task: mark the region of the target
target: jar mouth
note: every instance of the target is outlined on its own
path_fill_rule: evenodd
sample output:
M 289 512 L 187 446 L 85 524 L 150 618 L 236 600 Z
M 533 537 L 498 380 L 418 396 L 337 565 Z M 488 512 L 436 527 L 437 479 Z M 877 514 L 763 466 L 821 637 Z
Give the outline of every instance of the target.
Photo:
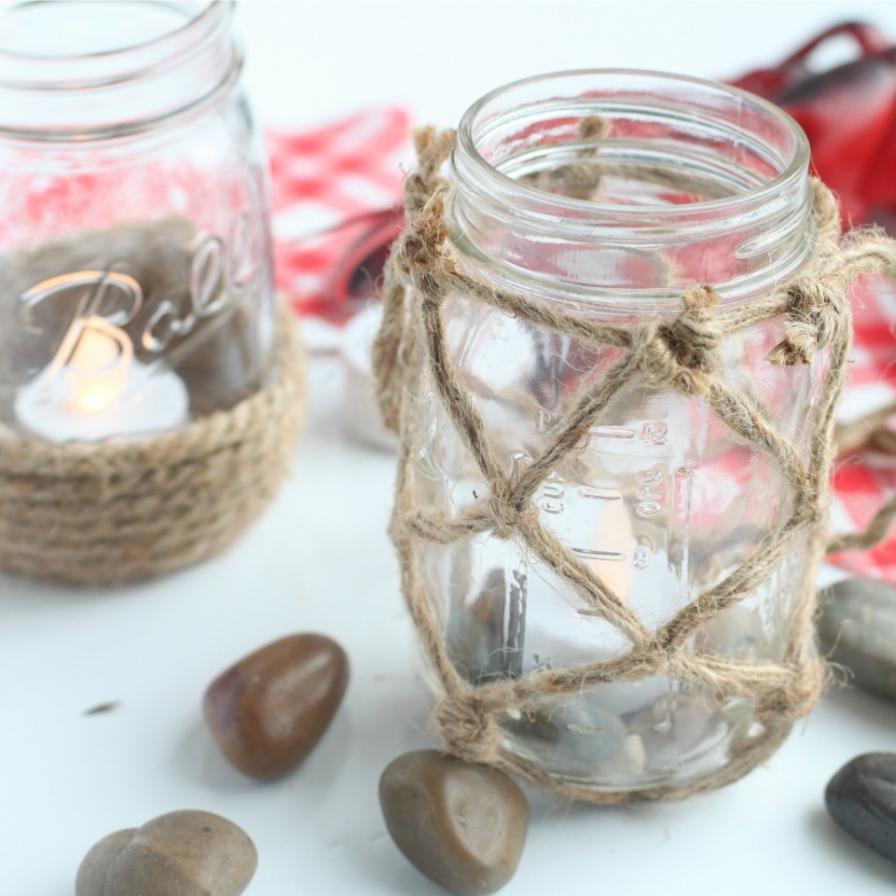
M 182 13 L 186 12 L 186 19 L 172 28 L 164 30 L 149 38 L 144 37 L 124 45 L 79 52 L 27 50 L 16 49 L 5 46 L 2 42 L 4 35 L 0 30 L 0 56 L 21 61 L 35 60 L 43 62 L 54 60 L 73 62 L 115 56 L 122 57 L 132 52 L 152 46 L 199 28 L 205 20 L 210 18 L 224 5 L 212 0 L 196 4 L 195 10 L 188 9 L 188 4 L 179 5 L 171 2 L 148 3 L 143 0 L 130 0 L 130 5 L 145 6 L 152 5 L 168 7 Z M 21 0 L 7 5 L 3 12 L 6 16 L 11 12 L 21 12 L 52 5 L 55 0 Z
M 572 293 L 598 301 L 606 294 L 646 303 L 673 297 L 695 282 L 713 283 L 726 300 L 752 295 L 793 274 L 807 257 L 813 233 L 808 141 L 798 124 L 783 109 L 744 91 L 708 80 L 637 69 L 587 69 L 530 77 L 496 89 L 475 102 L 462 117 L 451 161 L 454 188 L 449 201 L 453 239 L 470 262 L 537 294 Z
M 580 217 L 583 212 L 596 216 L 638 220 L 647 212 L 651 218 L 673 218 L 680 215 L 684 207 L 689 212 L 725 215 L 746 200 L 759 201 L 772 198 L 787 186 L 805 175 L 810 156 L 808 139 L 799 124 L 783 109 L 760 97 L 735 87 L 707 79 L 643 69 L 608 68 L 571 70 L 527 77 L 496 88 L 473 103 L 463 115 L 458 130 L 458 150 L 471 172 L 517 192 L 521 199 L 529 198 L 536 202 L 544 199 L 546 191 L 527 184 L 509 175 L 490 162 L 481 151 L 481 143 L 487 132 L 526 109 L 527 105 L 501 109 L 518 94 L 522 100 L 530 87 L 542 94 L 556 84 L 561 91 L 565 85 L 585 84 L 592 79 L 610 84 L 622 82 L 633 83 L 642 82 L 645 89 L 659 84 L 692 88 L 706 97 L 726 97 L 751 107 L 779 132 L 779 136 L 792 140 L 788 158 L 781 158 L 781 168 L 762 185 L 735 195 L 688 202 L 686 206 L 661 204 L 629 207 L 592 198 L 584 199 L 550 193 L 551 205 Z M 583 93 L 579 96 L 597 112 L 601 99 L 600 95 Z M 554 99 L 569 108 L 569 101 L 576 98 L 568 88 Z M 530 112 L 540 108 L 547 112 L 552 101 L 534 100 L 528 108 Z
M 28 0 L 0 5 L 0 136 L 37 141 L 91 141 L 143 130 L 203 103 L 235 80 L 243 60 L 230 34 L 234 3 L 215 0 L 188 0 L 179 3 L 166 0 L 105 0 Z

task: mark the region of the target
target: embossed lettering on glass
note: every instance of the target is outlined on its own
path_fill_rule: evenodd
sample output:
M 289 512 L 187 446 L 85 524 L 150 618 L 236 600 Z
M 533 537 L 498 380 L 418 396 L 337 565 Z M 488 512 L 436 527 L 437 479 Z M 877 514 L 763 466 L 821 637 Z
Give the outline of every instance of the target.
M 208 2 L 72 2 L 7 4 L 0 14 L 0 296 L 0 435 L 20 434 L 58 441 L 144 436 L 183 426 L 194 418 L 231 406 L 264 383 L 267 376 L 273 326 L 273 278 L 263 157 L 239 81 L 243 58 L 232 34 L 233 4 Z
M 789 117 L 755 97 L 708 82 L 629 71 L 574 73 L 522 81 L 483 97 L 464 117 L 450 164 L 447 208 L 452 247 L 462 268 L 498 287 L 596 321 L 632 327 L 678 313 L 682 291 L 695 284 L 712 283 L 728 306 L 766 294 L 773 285 L 798 274 L 811 248 L 812 224 L 806 138 Z M 582 442 L 540 486 L 534 498 L 542 524 L 619 595 L 645 626 L 654 630 L 753 554 L 788 515 L 791 492 L 774 460 L 721 425 L 702 399 L 638 381 L 620 391 Z M 724 766 L 730 747 L 753 731 L 756 710 L 748 696 L 719 703 L 700 686 L 665 675 L 599 685 L 571 696 L 546 696 L 533 711 L 502 718 L 503 745 L 562 781 L 599 791 L 635 791 L 688 785 Z M 426 592 L 437 597 L 448 651 L 458 671 L 474 685 L 554 667 L 570 668 L 625 655 L 626 638 L 516 537 L 503 539 L 487 531 L 446 543 L 420 542 Z M 441 305 L 452 362 L 482 419 L 492 448 L 510 479 L 542 453 L 577 400 L 619 360 L 621 351 L 540 327 L 456 293 Z M 827 360 L 822 353 L 810 364 L 775 366 L 765 360 L 780 337 L 778 322 L 768 320 L 725 339 L 720 349 L 727 383 L 760 405 L 805 458 L 809 451 L 806 418 L 818 396 Z M 410 474 L 422 505 L 451 519 L 490 489 L 424 369 L 421 400 L 405 402 L 413 439 Z M 748 661 L 781 660 L 809 554 L 797 544 L 760 588 L 692 635 L 690 647 Z M 592 121 L 602 121 L 609 131 L 598 143 L 582 134 Z

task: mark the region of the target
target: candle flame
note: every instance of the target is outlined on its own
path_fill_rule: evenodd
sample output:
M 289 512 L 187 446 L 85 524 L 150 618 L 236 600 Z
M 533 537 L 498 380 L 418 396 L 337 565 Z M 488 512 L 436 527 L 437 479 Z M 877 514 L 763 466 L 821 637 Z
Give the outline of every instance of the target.
M 77 407 L 86 413 L 94 415 L 100 414 L 111 406 L 121 392 L 112 386 L 93 384 L 89 384 L 78 389 L 73 400 Z
M 64 364 L 64 371 L 71 388 L 70 399 L 73 406 L 79 411 L 93 415 L 101 414 L 113 406 L 125 390 L 128 372 L 133 356 L 133 348 L 127 334 L 117 326 L 100 317 L 92 316 L 85 321 L 80 335 Z

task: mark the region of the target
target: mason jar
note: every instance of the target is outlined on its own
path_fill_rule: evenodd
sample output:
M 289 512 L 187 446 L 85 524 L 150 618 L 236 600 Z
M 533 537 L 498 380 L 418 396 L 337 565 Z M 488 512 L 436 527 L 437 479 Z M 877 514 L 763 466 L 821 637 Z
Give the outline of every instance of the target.
M 243 55 L 233 35 L 232 2 L 67 2 L 5 4 L 0 15 L 0 358 L 0 434 L 62 442 L 131 438 L 174 430 L 215 411 L 231 407 L 266 382 L 272 346 L 274 303 L 272 263 L 263 154 L 240 83 Z
M 449 245 L 459 269 L 481 282 L 580 318 L 625 328 L 676 317 L 684 291 L 696 284 L 712 284 L 725 310 L 747 305 L 800 272 L 811 252 L 814 233 L 807 139 L 789 115 L 755 96 L 716 83 L 662 74 L 608 69 L 531 78 L 496 90 L 475 103 L 462 119 L 447 174 L 450 188 L 445 201 Z M 775 459 L 722 424 L 702 398 L 639 381 L 626 383 L 585 437 L 540 486 L 533 498 L 541 525 L 614 591 L 651 634 L 759 550 L 787 520 L 795 498 Z M 534 706 L 499 717 L 503 751 L 520 757 L 555 781 L 595 793 L 664 792 L 690 788 L 726 767 L 736 747 L 760 728 L 753 697 L 720 698 L 703 685 L 657 673 L 634 681 L 612 681 L 562 695 L 539 696 Z M 624 656 L 631 642 L 517 536 L 501 537 L 487 530 L 446 543 L 423 539 L 417 545 L 420 574 L 455 670 L 473 686 L 521 678 L 538 670 L 576 667 Z M 544 450 L 577 400 L 618 362 L 624 350 L 556 332 L 459 293 L 448 294 L 441 306 L 449 360 L 479 415 L 502 472 L 510 479 Z M 422 365 L 419 383 L 401 410 L 407 473 L 420 508 L 452 519 L 489 494 L 489 486 L 445 408 L 428 367 Z M 829 364 L 823 351 L 810 363 L 778 367 L 767 358 L 781 338 L 781 318 L 752 325 L 724 338 L 719 346 L 724 382 L 763 412 L 807 461 L 811 427 L 807 423 Z M 800 594 L 810 570 L 810 525 L 756 589 L 693 633 L 682 649 L 745 662 L 782 661 Z

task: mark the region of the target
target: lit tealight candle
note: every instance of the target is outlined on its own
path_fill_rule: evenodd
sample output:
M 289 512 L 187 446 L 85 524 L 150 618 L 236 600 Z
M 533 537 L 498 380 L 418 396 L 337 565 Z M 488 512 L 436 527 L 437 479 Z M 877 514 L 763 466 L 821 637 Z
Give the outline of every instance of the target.
M 112 437 L 125 438 L 176 428 L 188 420 L 189 399 L 185 385 L 177 375 L 158 361 L 147 366 L 134 357 L 133 347 L 126 332 L 101 316 L 89 316 L 68 333 L 52 362 L 30 383 L 20 390 L 16 400 L 16 415 L 21 425 L 32 433 L 51 441 L 94 441 Z

